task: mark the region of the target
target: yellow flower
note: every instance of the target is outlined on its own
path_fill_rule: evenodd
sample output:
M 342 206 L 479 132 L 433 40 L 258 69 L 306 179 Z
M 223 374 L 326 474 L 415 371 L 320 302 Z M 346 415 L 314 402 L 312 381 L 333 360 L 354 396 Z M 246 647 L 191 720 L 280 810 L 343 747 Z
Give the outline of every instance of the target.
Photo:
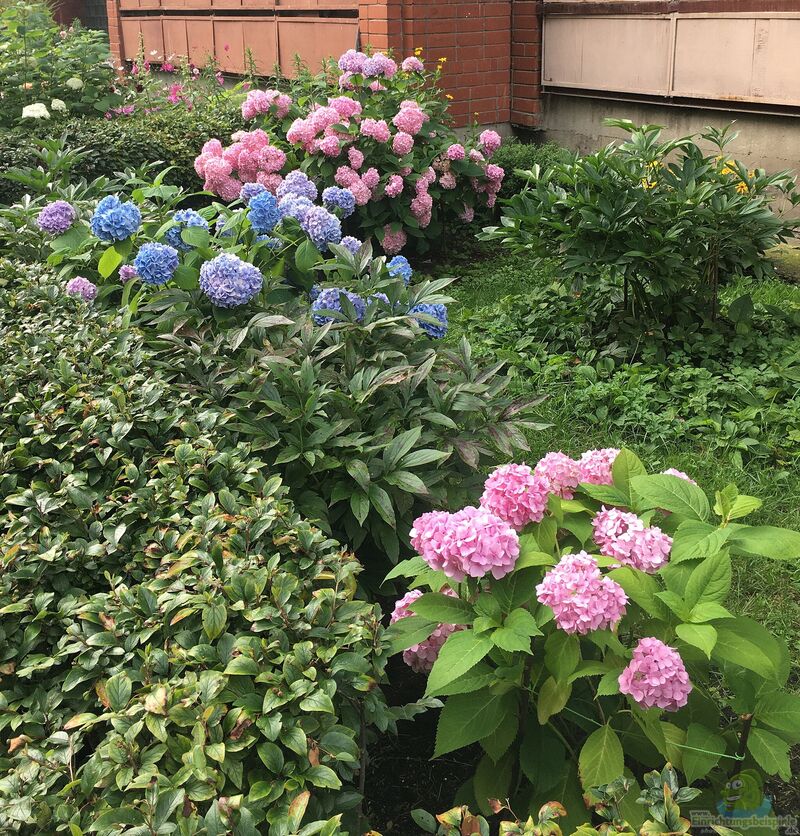
M 656 160 L 654 160 L 649 163 L 648 162 L 648 167 L 653 169 L 657 169 L 663 166 L 663 162 Z
M 450 94 L 446 94 L 446 98 L 449 100 L 453 100 L 454 97 Z
M 419 57 L 422 53 L 423 49 L 419 47 L 413 50 L 415 56 Z
M 755 170 L 748 170 L 748 178 L 752 179 L 753 178 L 755 177 Z
M 443 64 L 447 62 L 447 58 L 445 57 L 440 57 L 438 60 L 439 63 Z
M 726 165 L 721 171 L 722 176 L 723 175 L 727 175 L 732 174 L 734 173 L 733 169 L 730 168 Z
M 641 181 L 643 188 L 647 190 L 655 188 L 657 184 L 657 182 L 646 178 L 642 178 Z
M 738 194 L 745 194 L 749 192 L 749 188 L 748 184 L 743 181 L 736 184 L 736 190 Z

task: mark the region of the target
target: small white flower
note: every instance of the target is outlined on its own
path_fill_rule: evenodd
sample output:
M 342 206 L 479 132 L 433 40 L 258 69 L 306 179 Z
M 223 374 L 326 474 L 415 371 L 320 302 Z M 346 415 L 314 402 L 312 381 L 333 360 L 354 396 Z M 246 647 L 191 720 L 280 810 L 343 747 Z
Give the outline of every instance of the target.
M 23 107 L 22 112 L 22 118 L 45 119 L 50 119 L 50 114 L 46 106 L 42 103 L 34 103 L 34 104 Z
M 65 82 L 67 87 L 72 90 L 76 91 L 82 89 L 85 83 L 80 78 L 76 77 L 71 77 Z
M 54 112 L 67 113 L 67 107 L 66 103 L 62 100 L 55 98 L 51 101 L 50 109 Z

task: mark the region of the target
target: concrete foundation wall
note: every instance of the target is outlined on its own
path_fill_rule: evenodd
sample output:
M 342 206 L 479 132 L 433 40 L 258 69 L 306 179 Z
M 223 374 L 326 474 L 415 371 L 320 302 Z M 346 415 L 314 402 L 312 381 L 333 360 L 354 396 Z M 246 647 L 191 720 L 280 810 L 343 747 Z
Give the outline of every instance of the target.
M 720 128 L 733 121 L 739 135 L 729 147 L 730 155 L 739 159 L 749 167 L 761 167 L 771 172 L 792 168 L 800 174 L 800 118 L 793 116 L 776 116 L 663 105 L 613 101 L 606 99 L 584 98 L 551 93 L 545 95 L 542 125 L 544 138 L 581 153 L 590 152 L 624 136 L 624 132 L 602 125 L 605 117 L 630 119 L 637 124 L 656 124 L 665 126 L 664 137 L 668 138 L 700 132 L 709 124 Z

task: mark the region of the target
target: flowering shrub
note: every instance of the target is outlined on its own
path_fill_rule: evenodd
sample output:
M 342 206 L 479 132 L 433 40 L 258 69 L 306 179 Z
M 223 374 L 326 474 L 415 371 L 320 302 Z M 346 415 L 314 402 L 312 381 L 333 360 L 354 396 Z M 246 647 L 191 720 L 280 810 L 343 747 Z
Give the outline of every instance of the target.
M 280 196 L 282 177 L 295 178 L 298 165 L 318 188 L 334 199 L 354 232 L 364 237 L 377 236 L 388 255 L 396 254 L 411 238 L 420 251 L 441 235 L 442 224 L 448 220 L 472 221 L 477 206 L 494 206 L 505 172 L 489 161 L 502 142 L 498 134 L 488 129 L 470 141 L 469 149 L 457 142 L 447 114 L 447 103 L 438 87 L 441 65 L 433 72 L 426 72 L 420 57 L 411 56 L 400 64 L 379 52 L 371 56 L 350 49 L 339 60 L 338 90 L 329 90 L 326 98 L 302 106 L 277 90 L 250 90 L 241 107 L 244 120 L 262 119 L 263 128 L 234 134 L 234 143 L 225 148 L 218 138 L 207 141 L 195 165 L 207 188 L 227 201 L 234 198 L 244 183 L 259 182 Z M 317 192 L 305 195 L 314 201 Z
M 394 651 L 418 648 L 406 658 L 416 670 L 428 671 L 427 696 L 447 697 L 437 728 L 436 756 L 479 742 L 483 751 L 470 792 L 483 813 L 491 812 L 490 798 L 509 798 L 512 808 L 533 811 L 546 800 L 569 801 L 591 786 L 615 781 L 626 764 L 647 769 L 666 757 L 693 781 L 728 773 L 731 759 L 786 779 L 790 774 L 789 747 L 800 740 L 800 698 L 783 691 L 790 667 L 786 647 L 752 619 L 734 616 L 724 606 L 731 584 L 731 558 L 737 554 L 789 560 L 800 557 L 800 533 L 777 528 L 745 525 L 739 521 L 761 505 L 757 499 L 739 494 L 733 484 L 717 494 L 713 507 L 703 491 L 683 473 L 649 474 L 630 450 L 587 451 L 578 461 L 551 452 L 534 467 L 506 464 L 489 475 L 478 507 L 427 513 L 415 520 L 410 539 L 419 556 L 399 564 L 387 577 L 409 576 L 415 590 L 398 605 L 389 633 Z
M 795 179 L 788 171 L 769 175 L 762 169 L 749 171 L 740 162 L 730 159 L 725 147 L 737 136 L 729 131 L 709 128 L 698 137 L 688 136 L 663 142 L 659 126 L 637 126 L 626 120 L 608 120 L 608 124 L 630 133 L 629 139 L 582 158 L 561 160 L 543 170 L 537 165 L 527 173 L 528 188 L 511 198 L 499 227 L 487 227 L 481 238 L 506 242 L 513 250 L 528 251 L 541 258 L 555 259 L 576 287 L 608 277 L 620 288 L 624 309 L 638 318 L 672 324 L 681 311 L 716 316 L 718 284 L 736 273 L 751 273 L 758 277 L 771 274 L 772 263 L 763 257 L 765 250 L 791 237 L 799 222 L 785 212 L 800 203 Z M 713 146 L 709 153 L 698 142 Z
M 69 113 L 76 114 L 97 113 L 117 100 L 112 90 L 113 72 L 106 34 L 76 24 L 66 27 L 55 22 L 50 7 L 43 3 L 16 0 L 0 7 L 0 88 L 3 94 L 0 98 L 0 126 L 9 127 L 21 122 L 50 121 Z

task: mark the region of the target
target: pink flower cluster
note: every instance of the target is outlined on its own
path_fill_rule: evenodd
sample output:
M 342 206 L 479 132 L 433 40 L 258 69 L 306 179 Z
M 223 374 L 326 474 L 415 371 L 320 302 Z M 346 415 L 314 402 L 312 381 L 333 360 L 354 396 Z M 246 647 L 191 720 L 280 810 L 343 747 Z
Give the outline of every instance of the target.
M 393 137 L 392 148 L 393 152 L 398 156 L 404 156 L 412 151 L 414 147 L 414 138 L 410 134 L 400 131 Z
M 412 646 L 403 651 L 403 659 L 416 673 L 425 673 L 430 672 L 443 644 L 452 633 L 460 629 L 458 626 L 450 624 L 439 624 L 428 639 Z M 390 624 L 413 614 L 409 609 L 410 605 L 423 594 L 421 590 L 412 590 L 396 602 L 390 621 Z M 458 597 L 450 588 L 442 588 L 442 593 L 454 597 Z
M 415 136 L 421 131 L 425 122 L 429 121 L 430 117 L 421 109 L 417 102 L 410 100 L 402 101 L 398 113 L 393 117 L 392 122 L 399 131 Z
M 549 491 L 549 484 L 526 465 L 506 464 L 494 470 L 486 480 L 480 504 L 485 508 L 512 526 L 517 531 L 521 531 L 528 523 L 541 521 L 546 510 Z
M 551 492 L 564 499 L 572 499 L 574 495 L 573 491 L 581 481 L 581 477 L 579 463 L 562 452 L 549 452 L 535 466 L 534 472 L 547 483 Z
M 380 143 L 387 143 L 391 137 L 391 132 L 388 125 L 385 120 L 377 120 L 370 118 L 366 118 L 361 122 L 360 131 L 363 136 L 369 137 Z
M 485 169 L 485 174 L 486 180 L 482 182 L 473 178 L 473 186 L 476 192 L 486 194 L 486 200 L 487 206 L 491 208 L 495 205 L 498 194 L 501 188 L 505 173 L 503 168 L 494 164 L 488 164 Z
M 372 199 L 374 191 L 380 181 L 380 175 L 373 166 L 362 174 L 347 166 L 340 166 L 337 170 L 334 180 L 339 187 L 348 189 L 353 193 L 357 205 L 365 205 Z
M 479 137 L 479 141 L 487 157 L 491 157 L 502 145 L 502 138 L 495 130 L 484 130 Z
M 393 198 L 402 193 L 404 187 L 403 178 L 396 174 L 390 176 L 385 188 L 385 192 L 386 196 Z
M 419 223 L 420 228 L 426 228 L 430 223 L 432 219 L 433 199 L 429 193 L 429 189 L 432 184 L 436 182 L 436 173 L 433 168 L 428 168 L 415 183 L 415 189 L 416 197 L 412 199 L 410 207 L 412 214 Z
M 383 248 L 387 255 L 391 256 L 400 252 L 407 242 L 407 235 L 402 229 L 393 233 L 390 223 L 384 227 L 382 244 Z
M 633 652 L 632 660 L 620 675 L 618 680 L 621 693 L 630 695 L 636 703 L 645 708 L 655 707 L 669 711 L 676 711 L 687 704 L 688 696 L 692 690 L 692 685 L 683 662 L 677 651 L 654 637 L 641 638 Z
M 612 485 L 612 465 L 620 451 L 615 448 L 602 448 L 604 449 L 591 450 L 584 453 L 578 462 L 580 477 L 580 481 L 587 484 Z
M 479 579 L 490 572 L 495 579 L 499 579 L 512 571 L 519 555 L 519 540 L 516 531 L 506 522 L 485 508 L 467 507 L 453 514 L 441 511 L 428 512 L 417 519 L 410 533 L 412 545 L 432 568 L 443 571 L 448 577 L 460 582 L 467 576 Z
M 595 559 L 584 551 L 577 554 L 564 555 L 556 566 L 547 573 L 542 582 L 536 588 L 538 600 L 553 610 L 557 626 L 566 633 L 584 635 L 591 631 L 615 627 L 624 615 L 628 598 L 621 586 L 609 578 L 602 575 Z
M 422 61 L 415 56 L 409 56 L 402 61 L 401 66 L 402 71 L 407 73 L 416 72 L 424 72 L 424 65 Z
M 250 90 L 241 106 L 242 115 L 245 120 L 250 120 L 259 115 L 268 113 L 274 106 L 274 113 L 277 118 L 282 119 L 287 115 L 293 102 L 290 96 L 275 90 Z
M 655 573 L 668 562 L 673 539 L 665 534 L 657 526 L 646 526 L 636 514 L 615 508 L 606 509 L 605 505 L 592 521 L 593 529 L 593 537 L 604 555 L 617 559 L 620 563 L 650 574 Z
M 286 154 L 271 144 L 268 136 L 261 128 L 250 132 L 239 132 L 233 135 L 234 142 L 225 149 L 217 138 L 205 143 L 199 156 L 195 159 L 194 166 L 198 175 L 204 178 L 204 188 L 229 201 L 237 199 L 243 183 L 258 182 L 274 193 L 282 181 L 280 171 L 286 163 Z
M 664 471 L 663 471 L 661 475 L 669 475 L 674 476 L 690 483 L 697 486 L 697 482 L 684 472 L 673 468 L 670 468 Z

